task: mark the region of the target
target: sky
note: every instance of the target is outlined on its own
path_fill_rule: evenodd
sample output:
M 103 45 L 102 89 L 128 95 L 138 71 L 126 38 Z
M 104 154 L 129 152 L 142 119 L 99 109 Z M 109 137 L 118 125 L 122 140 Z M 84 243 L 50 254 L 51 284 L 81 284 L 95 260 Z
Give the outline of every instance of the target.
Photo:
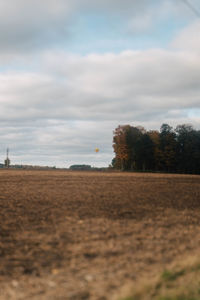
M 114 156 L 112 145 L 113 131 L 119 125 L 143 126 L 148 130 L 154 129 L 158 130 L 163 123 L 167 123 L 175 128 L 178 124 L 192 124 L 196 130 L 200 128 L 200 4 L 198 0 L 80 0 L 0 0 L 0 162 L 5 161 L 6 149 L 10 149 L 11 164 L 26 164 L 68 167 L 73 164 L 88 164 L 92 166 L 107 167 Z M 99 152 L 95 153 L 95 148 L 100 148 Z

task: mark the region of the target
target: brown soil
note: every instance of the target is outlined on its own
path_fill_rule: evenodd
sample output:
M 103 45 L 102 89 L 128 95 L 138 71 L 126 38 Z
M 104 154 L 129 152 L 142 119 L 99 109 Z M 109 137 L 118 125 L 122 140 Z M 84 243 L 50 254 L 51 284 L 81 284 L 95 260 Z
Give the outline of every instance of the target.
M 143 276 L 149 276 L 163 269 L 174 260 L 186 255 L 190 255 L 200 248 L 200 176 L 116 173 L 78 172 L 56 171 L 27 171 L 1 170 L 0 175 L 0 300 L 7 300 L 31 299 L 38 300 L 69 300 L 95 299 L 102 300 L 111 299 L 122 286 L 130 282 L 134 283 Z

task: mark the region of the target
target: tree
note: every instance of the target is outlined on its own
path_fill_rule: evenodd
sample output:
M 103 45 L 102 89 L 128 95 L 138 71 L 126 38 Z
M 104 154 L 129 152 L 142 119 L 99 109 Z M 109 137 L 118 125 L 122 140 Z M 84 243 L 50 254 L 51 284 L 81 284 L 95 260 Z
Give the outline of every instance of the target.
M 153 154 L 152 161 L 154 161 L 154 166 L 152 170 L 158 171 L 162 169 L 162 166 L 163 154 L 160 147 L 160 135 L 158 131 L 154 130 L 153 131 L 149 131 L 148 134 L 153 144 Z
M 176 135 L 172 127 L 167 124 L 163 124 L 161 127 L 160 132 L 160 147 L 162 155 L 162 160 L 161 158 L 162 164 L 162 166 L 161 167 L 163 171 L 174 172 L 176 169 L 176 147 L 177 149 Z
M 150 170 L 154 170 L 155 166 L 154 151 L 154 144 L 149 134 L 148 133 L 144 133 L 140 138 L 138 145 L 137 166 L 138 170 L 144 170 L 142 171 Z
M 195 130 L 192 126 L 187 124 L 182 124 L 184 125 L 179 125 L 176 127 L 177 139 L 178 146 L 177 153 L 178 158 L 177 163 L 179 172 L 188 173 L 200 173 L 200 132 Z
M 130 126 L 131 125 L 120 125 L 114 130 L 113 145 L 114 151 L 116 156 L 115 157 L 115 167 L 122 170 L 126 170 L 128 167 L 128 163 L 130 160 L 131 154 L 131 150 L 128 145 L 127 141 L 128 137 L 128 133 Z
M 194 130 L 192 126 L 184 124 L 182 125 L 178 125 L 174 131 L 172 127 L 167 124 L 162 124 L 160 131 L 146 131 L 142 126 L 135 127 L 128 125 L 121 125 L 116 128 L 114 132 L 113 145 L 115 156 L 112 162 L 113 167 L 123 170 L 135 170 L 144 171 L 148 170 L 155 171 L 172 172 L 193 173 L 200 174 L 200 131 Z
M 115 167 L 122 170 L 130 170 L 137 169 L 138 167 L 138 162 L 140 143 L 140 139 L 142 135 L 142 132 L 136 127 L 135 127 L 128 125 L 120 125 L 114 130 L 113 145 L 114 151 L 116 155 L 115 158 Z

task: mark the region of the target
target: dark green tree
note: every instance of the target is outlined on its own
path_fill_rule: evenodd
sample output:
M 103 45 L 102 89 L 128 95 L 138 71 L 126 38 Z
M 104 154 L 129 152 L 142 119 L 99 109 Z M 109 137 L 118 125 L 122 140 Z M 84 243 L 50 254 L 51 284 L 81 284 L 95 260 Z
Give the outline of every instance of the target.
M 176 135 L 172 127 L 167 124 L 163 124 L 160 129 L 160 140 L 161 160 L 161 170 L 164 171 L 171 172 L 175 172 L 176 170 L 176 160 L 177 144 Z
M 200 135 L 199 131 L 194 130 L 194 129 L 191 125 L 183 124 L 184 125 L 179 125 L 176 127 L 177 139 L 178 146 L 177 153 L 177 168 L 179 172 L 186 173 L 200 173 Z
M 144 133 L 140 138 L 138 142 L 137 149 L 137 169 L 140 170 L 146 171 L 147 170 L 154 170 L 155 168 L 154 148 L 154 144 L 151 138 L 148 133 Z

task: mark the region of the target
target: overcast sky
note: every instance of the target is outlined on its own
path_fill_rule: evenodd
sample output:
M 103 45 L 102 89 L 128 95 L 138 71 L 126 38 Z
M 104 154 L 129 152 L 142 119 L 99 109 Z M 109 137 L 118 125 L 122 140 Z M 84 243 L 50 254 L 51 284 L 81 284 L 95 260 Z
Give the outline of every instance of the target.
M 113 158 L 112 139 L 114 129 L 120 124 L 143 125 L 147 130 L 160 128 L 162 122 L 174 126 L 185 123 L 193 125 L 196 129 L 200 129 L 200 4 L 198 0 L 182 0 L 42 0 L 0 0 L 0 153 L 0 163 L 5 159 L 6 147 L 10 148 L 11 164 L 29 164 L 68 167 L 72 164 L 89 164 L 93 166 L 108 166 Z M 97 147 L 101 150 L 98 154 L 93 150 Z

